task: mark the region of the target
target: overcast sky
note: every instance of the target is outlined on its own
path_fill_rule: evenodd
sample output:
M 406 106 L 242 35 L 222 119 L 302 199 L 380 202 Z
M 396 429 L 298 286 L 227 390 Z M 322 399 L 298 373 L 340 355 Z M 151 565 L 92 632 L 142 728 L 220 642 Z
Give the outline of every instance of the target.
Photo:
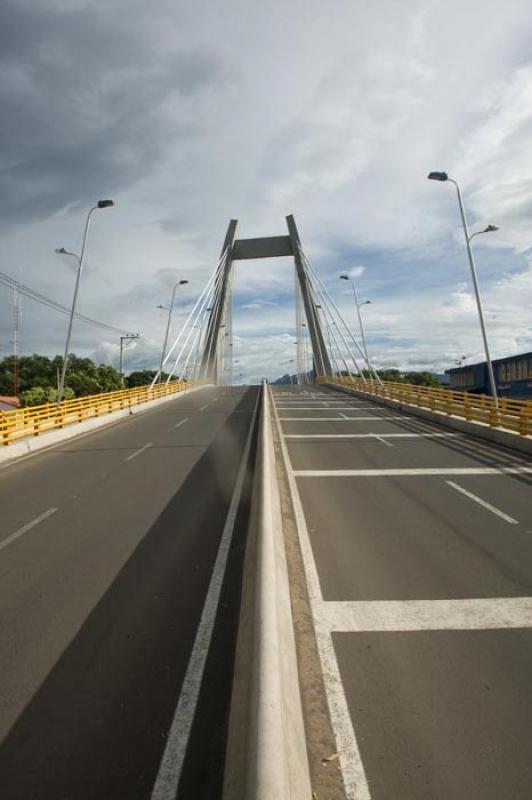
M 364 310 L 370 348 L 377 366 L 443 370 L 464 354 L 480 361 L 482 350 L 454 187 L 426 181 L 429 170 L 445 170 L 460 181 L 472 231 L 495 223 L 501 230 L 475 239 L 475 253 L 494 357 L 532 349 L 532 8 L 529 0 L 350 0 L 223 0 L 142 0 L 3 0 L 0 13 L 0 270 L 63 303 L 72 301 L 75 261 L 54 254 L 56 246 L 79 251 L 85 214 L 96 199 L 113 197 L 116 207 L 94 214 L 79 302 L 80 312 L 144 336 L 128 353 L 126 367 L 156 367 L 166 320 L 155 307 L 168 301 L 175 278 L 191 281 L 178 298 L 173 335 L 216 264 L 229 219 L 238 218 L 241 238 L 286 233 L 285 215 L 294 213 L 305 252 L 335 297 L 350 325 L 355 321 L 349 286 L 337 276 L 356 266 L 360 298 L 373 301 Z M 234 287 L 235 356 L 246 379 L 278 376 L 294 353 L 293 267 L 290 260 L 238 262 Z M 55 354 L 63 349 L 67 318 L 23 298 L 19 332 L 21 353 Z M 78 321 L 71 350 L 117 364 L 118 338 Z M 0 286 L 1 357 L 11 352 L 11 295 Z

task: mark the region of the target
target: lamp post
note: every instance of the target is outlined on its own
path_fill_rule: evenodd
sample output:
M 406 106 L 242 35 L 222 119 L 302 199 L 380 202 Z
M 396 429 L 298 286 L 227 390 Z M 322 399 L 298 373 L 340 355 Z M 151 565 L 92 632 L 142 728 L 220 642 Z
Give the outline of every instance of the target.
M 134 340 L 139 338 L 139 333 L 135 334 L 127 334 L 120 337 L 120 366 L 119 370 L 121 383 L 122 387 L 124 384 L 123 356 L 124 341 Z
M 189 280 L 178 280 L 173 288 L 170 305 L 168 309 L 168 317 L 164 340 L 162 349 L 159 372 L 159 382 L 162 382 L 162 374 L 163 366 L 166 350 L 170 328 L 172 312 L 176 293 L 178 286 L 188 284 Z M 161 305 L 157 306 L 157 308 L 165 309 L 165 307 Z
M 371 373 L 375 372 L 370 362 L 367 347 L 365 336 L 360 308 L 363 305 L 372 304 L 369 299 L 359 304 L 358 300 L 354 278 L 346 274 L 340 275 L 340 279 L 351 281 L 353 290 L 355 304 L 357 312 L 363 347 L 365 359 L 371 378 Z
M 101 200 L 89 210 L 85 225 L 80 255 L 67 251 L 64 247 L 56 249 L 56 253 L 75 257 L 78 263 L 78 268 L 67 334 L 61 376 L 58 389 L 57 404 L 61 403 L 64 391 L 64 386 L 69 352 L 70 342 L 77 299 L 84 260 L 89 227 L 92 214 L 95 210 L 108 208 L 114 205 L 113 200 Z
M 476 269 L 471 246 L 471 240 L 477 235 L 490 232 L 497 231 L 498 227 L 494 225 L 488 225 L 485 229 L 476 232 L 470 235 L 468 229 L 463 205 L 459 186 L 456 180 L 449 178 L 446 172 L 434 171 L 428 174 L 428 179 L 443 182 L 449 181 L 455 185 L 463 228 L 471 273 L 475 294 L 488 372 L 492 396 L 497 416 L 499 412 L 499 407 L 497 391 L 486 331 L 482 306 L 476 273 Z

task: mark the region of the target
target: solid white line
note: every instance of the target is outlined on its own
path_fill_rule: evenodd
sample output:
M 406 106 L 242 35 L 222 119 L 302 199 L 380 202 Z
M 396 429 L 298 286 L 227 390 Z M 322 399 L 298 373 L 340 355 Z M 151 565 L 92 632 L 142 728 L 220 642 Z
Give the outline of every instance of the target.
M 323 421 L 333 421 L 337 422 L 350 421 L 374 421 L 386 420 L 405 419 L 405 415 L 381 416 L 347 416 L 342 414 L 341 416 L 331 417 L 321 417 L 317 418 L 301 417 L 294 418 L 286 417 L 279 417 L 280 421 L 301 422 L 310 422 L 319 423 Z
M 175 800 L 196 708 L 215 621 L 237 514 L 245 478 L 254 427 L 260 396 L 259 390 L 242 457 L 241 462 L 204 605 L 201 617 L 175 712 L 151 796 L 151 800 Z
M 189 418 L 185 418 L 179 422 L 174 426 L 174 430 L 178 428 L 187 422 Z
M 336 632 L 348 632 L 446 630 L 479 630 L 532 627 L 532 597 L 506 598 L 385 601 L 353 601 L 323 602 L 319 611 L 319 626 L 323 631 Z
M 371 439 L 375 437 L 374 433 L 336 434 L 284 434 L 284 439 Z M 377 435 L 382 439 L 395 438 L 401 439 L 420 438 L 461 437 L 463 434 L 458 433 L 385 433 Z
M 376 477 L 399 476 L 428 476 L 451 475 L 488 475 L 511 474 L 532 474 L 532 467 L 503 467 L 499 468 L 483 467 L 465 468 L 423 468 L 373 469 L 307 470 L 294 470 L 294 475 L 298 477 Z
M 133 459 L 139 455 L 147 449 L 152 446 L 151 442 L 140 448 L 132 454 L 125 458 L 124 461 L 129 461 Z
M 52 507 L 35 518 L 31 521 L 20 528 L 0 542 L 0 550 L 3 549 L 49 517 L 57 512 L 58 508 Z
M 318 612 L 323 604 L 320 584 L 301 501 L 291 464 L 287 448 L 274 404 L 274 413 L 276 418 L 283 458 L 288 478 L 304 566 L 308 594 L 314 623 L 316 630 L 316 638 L 324 681 L 328 706 L 338 751 L 344 786 L 347 800 L 371 800 L 370 793 L 353 725 L 353 721 L 347 703 L 342 681 L 330 632 L 317 627 Z
M 511 524 L 519 524 L 517 520 L 514 519 L 489 503 L 452 481 L 446 481 L 447 484 L 494 514 Z

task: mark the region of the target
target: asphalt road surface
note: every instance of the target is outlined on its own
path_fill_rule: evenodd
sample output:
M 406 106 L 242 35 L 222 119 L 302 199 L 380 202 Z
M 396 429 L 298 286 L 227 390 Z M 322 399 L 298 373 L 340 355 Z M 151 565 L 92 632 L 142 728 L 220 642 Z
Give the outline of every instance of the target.
M 321 387 L 273 388 L 292 483 L 301 546 L 323 672 L 348 798 L 359 800 L 530 800 L 532 791 L 532 461 L 525 456 L 357 397 Z
M 127 800 L 174 797 L 179 782 L 179 798 L 217 798 L 220 792 L 240 594 L 240 580 L 255 443 L 252 425 L 259 389 L 255 388 L 206 388 L 168 402 L 152 410 L 0 470 L 0 797 L 4 800 Z

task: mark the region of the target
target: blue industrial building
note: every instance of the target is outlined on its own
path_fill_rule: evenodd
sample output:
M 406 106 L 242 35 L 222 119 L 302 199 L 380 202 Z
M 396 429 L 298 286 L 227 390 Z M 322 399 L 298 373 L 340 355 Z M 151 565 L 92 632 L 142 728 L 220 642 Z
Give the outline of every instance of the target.
M 518 399 L 532 399 L 532 351 L 492 361 L 497 391 L 500 396 Z M 491 394 L 487 365 L 485 361 L 480 363 L 453 368 L 446 371 L 450 378 L 449 389 L 463 391 L 480 394 Z

